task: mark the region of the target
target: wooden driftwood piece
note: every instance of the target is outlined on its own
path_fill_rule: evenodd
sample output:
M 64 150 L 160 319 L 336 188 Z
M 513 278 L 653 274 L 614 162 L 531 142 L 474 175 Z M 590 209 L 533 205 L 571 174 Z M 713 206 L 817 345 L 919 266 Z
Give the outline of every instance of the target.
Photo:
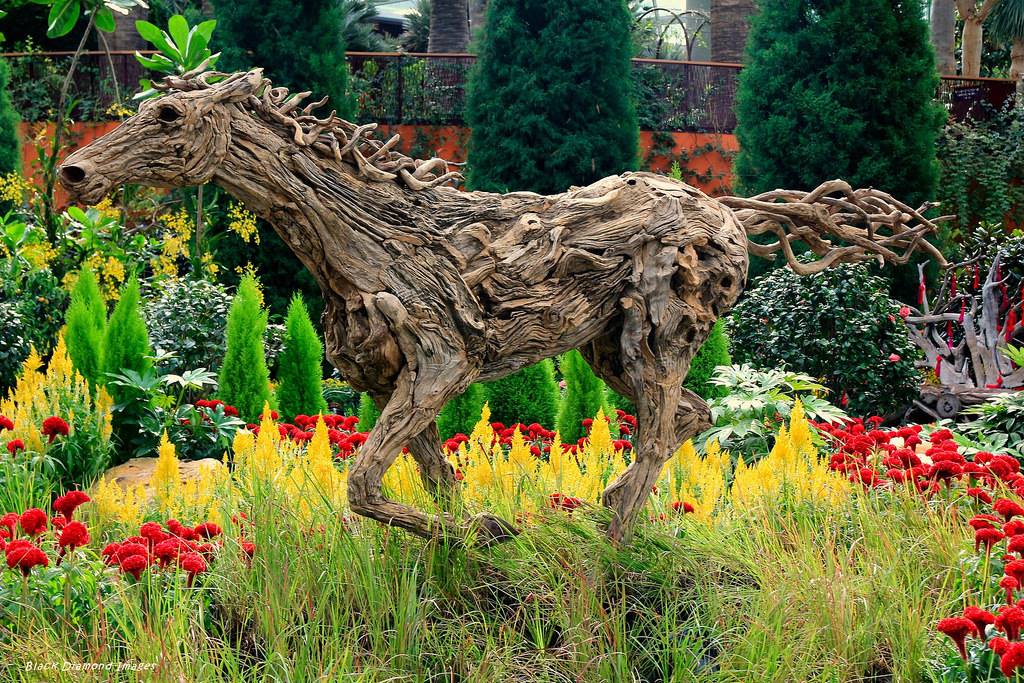
M 921 366 L 934 369 L 941 384 L 955 394 L 961 394 L 971 402 L 983 395 L 1024 386 L 1024 369 L 1016 367 L 1003 351 L 1019 331 L 1018 317 L 1022 304 L 1016 292 L 1007 292 L 1005 285 L 1006 278 L 1000 277 L 1000 260 L 998 256 L 993 261 L 984 279 L 977 278 L 977 287 L 962 281 L 959 287 L 955 284 L 956 273 L 970 273 L 979 259 L 957 264 L 948 270 L 934 300 L 930 300 L 924 289 L 920 308 L 908 307 L 910 314 L 905 317 L 911 339 L 926 354 Z M 938 414 L 918 404 L 928 413 Z
M 210 73 L 167 78 L 159 87 L 167 94 L 146 103 L 117 129 L 71 155 L 59 170 L 64 187 L 84 202 L 95 202 L 124 182 L 179 187 L 213 181 L 269 222 L 315 277 L 327 301 L 324 322 L 327 356 L 357 390 L 369 392 L 383 411 L 350 471 L 348 497 L 353 511 L 424 536 L 474 527 L 484 543 L 516 532 L 509 523 L 485 514 L 473 520 L 429 514 L 383 497 L 380 481 L 407 444 L 427 485 L 442 501 L 455 492 L 455 475 L 443 455 L 434 419 L 444 404 L 474 381 L 496 379 L 547 357 L 578 347 L 600 378 L 636 403 L 639 423 L 632 464 L 602 495 L 614 514 L 608 533 L 615 542 L 624 539 L 666 462 L 681 442 L 710 426 L 709 406 L 682 385 L 692 359 L 717 318 L 732 307 L 746 283 L 749 233 L 774 232 L 777 244 L 752 248 L 762 256 L 778 249 L 800 271 L 871 258 L 903 262 L 934 226 L 915 211 L 874 190 L 855 190 L 837 180 L 811 193 L 778 192 L 754 198 L 716 200 L 683 183 L 650 173 L 627 173 L 559 194 L 461 192 L 444 184 L 457 178 L 442 159 L 415 160 L 396 152 L 397 137 L 382 142 L 371 137 L 375 124 L 356 126 L 334 115 L 319 119 L 311 113 L 320 103 L 300 108 L 302 97 L 274 87 L 257 70 L 233 75 Z M 789 244 L 798 239 L 809 243 L 825 265 L 797 264 Z

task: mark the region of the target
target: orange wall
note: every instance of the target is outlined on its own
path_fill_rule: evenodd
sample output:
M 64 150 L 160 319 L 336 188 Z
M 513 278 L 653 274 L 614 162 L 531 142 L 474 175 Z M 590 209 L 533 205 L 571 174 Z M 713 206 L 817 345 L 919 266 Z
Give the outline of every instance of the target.
M 738 148 L 735 136 L 730 134 L 677 133 L 656 133 L 642 130 L 640 138 L 640 155 L 642 167 L 656 171 L 667 172 L 673 159 L 679 160 L 684 169 L 684 180 L 710 194 L 719 195 L 728 192 L 731 182 L 731 156 Z M 435 126 L 399 124 L 379 126 L 377 138 L 386 139 L 397 133 L 402 136 L 400 147 L 403 152 L 418 157 L 438 156 L 453 162 L 465 162 L 470 130 L 460 126 Z M 72 129 L 72 137 L 76 147 L 85 145 L 116 127 L 118 121 L 76 123 Z M 33 171 L 36 158 L 35 146 L 32 142 L 42 129 L 42 124 L 21 123 L 23 145 L 23 167 L 29 174 Z M 50 123 L 43 134 L 47 137 L 52 136 L 53 127 Z

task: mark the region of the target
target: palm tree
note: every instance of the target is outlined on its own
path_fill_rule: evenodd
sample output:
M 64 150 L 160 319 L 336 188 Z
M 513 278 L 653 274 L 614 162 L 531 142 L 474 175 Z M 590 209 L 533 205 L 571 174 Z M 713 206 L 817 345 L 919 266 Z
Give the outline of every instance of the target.
M 962 58 L 961 71 L 963 76 L 973 78 L 980 77 L 981 62 L 983 43 L 983 24 L 1000 0 L 956 0 L 956 8 L 964 24 L 962 34 Z
M 1024 98 L 1024 0 L 1001 0 L 993 10 L 989 18 L 989 28 L 997 39 L 1011 44 L 1011 62 L 1010 77 L 1016 80 L 1018 99 Z
M 936 54 L 937 67 L 940 73 L 955 75 L 958 71 L 954 52 L 956 21 L 956 7 L 955 0 L 932 0 L 930 11 L 930 25 L 931 41 Z
M 469 41 L 468 0 L 433 0 L 432 4 L 428 52 L 437 53 L 456 53 L 465 52 Z
M 711 60 L 718 62 L 742 62 L 745 49 L 749 20 L 756 10 L 755 0 L 711 0 L 710 5 L 711 29 Z

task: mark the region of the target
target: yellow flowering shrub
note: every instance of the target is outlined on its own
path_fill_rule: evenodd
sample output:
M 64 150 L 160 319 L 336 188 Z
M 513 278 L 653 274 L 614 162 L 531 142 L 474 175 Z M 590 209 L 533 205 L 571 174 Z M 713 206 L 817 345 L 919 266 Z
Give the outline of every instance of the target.
M 233 202 L 230 206 L 227 214 L 228 220 L 228 229 L 237 234 L 243 241 L 247 243 L 251 242 L 257 245 L 261 242 L 256 222 L 256 215 L 244 208 L 241 204 Z
M 34 188 L 30 181 L 13 170 L 7 174 L 0 176 L 0 202 L 9 202 L 15 204 L 19 204 L 23 203 Z

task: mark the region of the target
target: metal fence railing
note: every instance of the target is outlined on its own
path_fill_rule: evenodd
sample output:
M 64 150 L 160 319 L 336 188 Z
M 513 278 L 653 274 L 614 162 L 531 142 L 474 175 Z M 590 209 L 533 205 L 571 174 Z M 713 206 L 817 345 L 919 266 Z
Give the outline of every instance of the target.
M 457 54 L 349 53 L 350 87 L 356 100 L 358 119 L 363 122 L 464 125 L 465 87 L 475 56 Z M 732 133 L 736 125 L 734 107 L 740 64 L 634 59 L 633 80 L 641 128 L 648 130 Z M 102 120 L 110 117 L 109 108 L 115 101 L 115 83 L 124 99 L 138 90 L 139 79 L 147 76 L 131 52 L 88 52 L 83 54 L 69 94 L 76 104 L 72 115 L 79 120 Z M 67 53 L 10 53 L 2 55 L 11 67 L 10 92 L 24 121 L 51 120 L 71 55 Z M 936 96 L 955 120 L 984 117 L 990 106 L 998 109 L 1014 96 L 1014 82 L 1004 79 L 944 77 Z

